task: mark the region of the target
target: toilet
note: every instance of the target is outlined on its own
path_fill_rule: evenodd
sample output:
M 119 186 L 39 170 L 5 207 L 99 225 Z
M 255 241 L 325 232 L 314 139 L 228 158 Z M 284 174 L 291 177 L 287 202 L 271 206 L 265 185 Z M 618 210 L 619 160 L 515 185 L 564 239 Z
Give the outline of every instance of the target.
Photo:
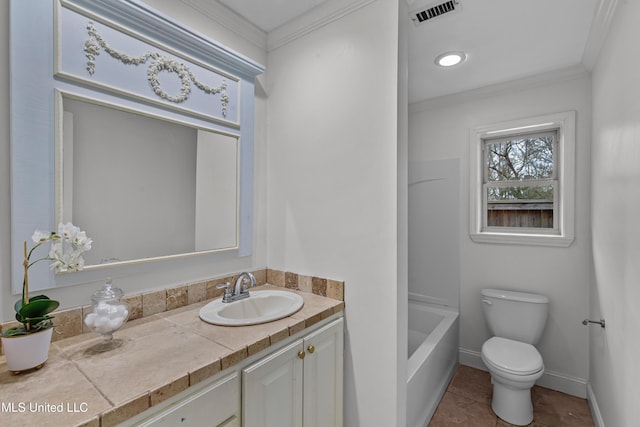
M 544 329 L 548 314 L 549 300 L 546 296 L 530 293 L 496 289 L 483 289 L 481 293 L 483 310 L 488 328 L 492 336 L 482 346 L 481 357 L 491 375 L 493 387 L 492 409 L 498 417 L 509 423 L 516 425 L 528 425 L 533 419 L 533 411 L 530 391 L 536 380 L 542 376 L 544 369 L 542 357 L 534 345 L 538 343 Z

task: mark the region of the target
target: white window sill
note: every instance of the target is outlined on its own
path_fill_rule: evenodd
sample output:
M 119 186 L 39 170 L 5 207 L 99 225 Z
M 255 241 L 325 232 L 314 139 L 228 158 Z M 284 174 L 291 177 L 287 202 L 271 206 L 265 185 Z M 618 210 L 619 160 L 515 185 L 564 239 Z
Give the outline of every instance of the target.
M 470 237 L 474 242 L 483 243 L 504 244 L 521 245 L 538 246 L 561 247 L 569 247 L 575 238 L 573 236 L 553 235 L 540 235 L 512 233 L 481 232 L 479 233 L 470 233 Z

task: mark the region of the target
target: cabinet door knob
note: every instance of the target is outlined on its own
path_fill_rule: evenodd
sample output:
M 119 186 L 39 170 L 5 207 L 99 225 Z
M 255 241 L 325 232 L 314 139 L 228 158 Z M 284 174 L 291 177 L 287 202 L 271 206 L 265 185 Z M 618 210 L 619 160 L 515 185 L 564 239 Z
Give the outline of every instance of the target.
M 304 351 L 300 351 L 298 352 L 298 356 L 300 359 L 304 359 L 306 354 Z
M 316 348 L 312 345 L 309 345 L 307 349 L 311 354 L 314 353 L 315 349 Z

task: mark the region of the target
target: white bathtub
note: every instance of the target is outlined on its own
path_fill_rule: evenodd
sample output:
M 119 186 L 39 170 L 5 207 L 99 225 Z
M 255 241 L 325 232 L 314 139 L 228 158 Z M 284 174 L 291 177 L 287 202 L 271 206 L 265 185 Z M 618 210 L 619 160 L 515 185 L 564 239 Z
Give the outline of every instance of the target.
M 425 427 L 431 418 L 455 371 L 458 361 L 458 312 L 452 309 L 420 302 L 409 301 L 408 310 L 408 358 L 407 381 L 407 427 Z

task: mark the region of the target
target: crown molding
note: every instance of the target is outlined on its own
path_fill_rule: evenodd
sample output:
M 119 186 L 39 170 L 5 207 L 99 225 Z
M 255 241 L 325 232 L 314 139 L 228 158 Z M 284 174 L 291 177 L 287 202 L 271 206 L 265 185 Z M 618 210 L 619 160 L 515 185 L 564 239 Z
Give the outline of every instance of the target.
M 597 6 L 583 54 L 582 61 L 587 70 L 591 71 L 594 67 L 597 61 L 601 49 L 605 41 L 620 0 L 599 0 Z
M 297 18 L 273 30 L 267 34 L 267 51 L 272 51 L 303 36 L 362 8 L 372 3 L 377 0 L 329 0 Z
M 267 52 L 278 48 L 330 23 L 335 21 L 372 3 L 377 0 L 328 0 L 302 15 L 267 33 L 217 1 L 187 0 L 179 0 L 182 2 L 228 30 L 234 33 Z
M 436 97 L 409 104 L 409 113 L 415 113 L 435 108 L 438 108 L 490 97 L 509 92 L 525 90 L 556 83 L 590 77 L 590 72 L 581 64 L 575 66 L 552 71 L 511 81 L 495 84 L 448 95 Z
M 267 50 L 267 33 L 218 2 L 212 1 L 186 0 L 179 0 L 183 3 L 204 15 L 211 20 L 248 41 L 263 50 Z

